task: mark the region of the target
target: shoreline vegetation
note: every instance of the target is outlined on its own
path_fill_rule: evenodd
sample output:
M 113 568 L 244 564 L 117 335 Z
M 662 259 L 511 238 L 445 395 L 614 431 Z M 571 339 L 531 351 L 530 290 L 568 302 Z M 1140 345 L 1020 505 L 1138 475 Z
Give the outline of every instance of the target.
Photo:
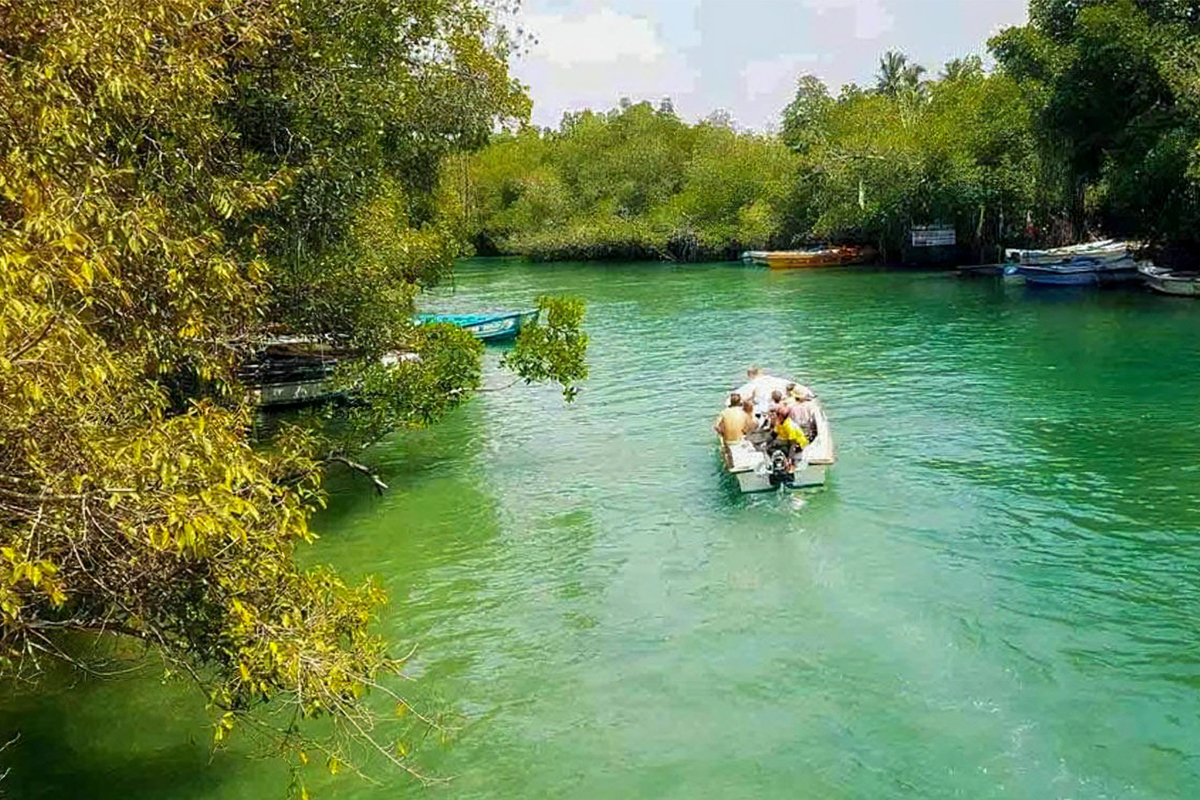
M 507 33 L 493 4 L 474 0 L 302 0 L 298 2 L 183 0 L 22 0 L 0 14 L 0 302 L 0 675 L 8 687 L 35 681 L 57 662 L 91 675 L 127 672 L 115 659 L 159 658 L 167 675 L 191 682 L 211 716 L 213 746 L 252 736 L 292 767 L 294 794 L 306 797 L 304 769 L 352 772 L 369 761 L 422 777 L 410 760 L 411 742 L 442 726 L 395 694 L 406 657 L 374 629 L 386 596 L 376 578 L 351 582 L 327 566 L 305 566 L 302 551 L 316 538 L 309 521 L 325 504 L 324 478 L 329 467 L 365 472 L 379 488 L 363 449 L 392 432 L 433 424 L 480 388 L 482 345 L 453 325 L 417 325 L 413 316 L 422 291 L 448 279 L 462 244 L 432 217 L 431 194 L 443 156 L 480 146 L 497 124 L 519 125 L 529 114 L 529 98 L 508 73 L 508 58 L 527 42 Z M 328 402 L 264 431 L 239 370 L 276 339 L 338 353 L 334 385 L 349 390 L 353 402 Z M 542 296 L 542 324 L 527 326 L 505 361 L 518 380 L 560 383 L 568 401 L 586 372 L 582 301 Z M 133 647 L 102 647 L 111 638 Z
M 957 231 L 957 263 L 993 262 L 1002 247 L 1041 248 L 1112 236 L 1147 242 L 1163 265 L 1194 265 L 1200 253 L 1200 13 L 1191 4 L 1168 2 L 1033 0 L 1028 26 L 1006 29 L 986 44 L 996 66 L 989 73 L 979 55 L 952 60 L 935 75 L 894 50 L 881 57 L 874 86 L 843 85 L 835 97 L 815 76 L 801 75 L 775 135 L 735 130 L 727 114 L 690 124 L 678 119 L 668 98 L 656 105 L 624 99 L 616 110 L 567 113 L 555 130 L 530 127 L 496 136 L 480 152 L 450 156 L 438 190 L 438 215 L 473 244 L 479 255 L 518 255 L 534 260 L 663 259 L 677 261 L 729 260 L 748 250 L 787 249 L 818 243 L 872 245 L 886 264 L 911 262 L 908 233 L 916 225 L 951 225 Z
M 331 465 L 372 473 L 363 450 L 391 433 L 436 423 L 480 388 L 482 346 L 459 328 L 413 322 L 420 293 L 450 279 L 455 258 L 470 251 L 545 259 L 655 258 L 692 261 L 817 241 L 872 245 L 889 261 L 901 260 L 910 226 L 951 223 L 972 253 L 998 246 L 1061 244 L 1101 233 L 1151 241 L 1165 264 L 1189 264 L 1200 252 L 1200 11 L 1172 0 L 1032 0 L 1030 24 L 990 40 L 997 67 L 989 75 L 978 57 L 950 62 L 935 79 L 897 52 L 884 56 L 876 87 L 843 86 L 836 97 L 810 75 L 801 77 L 778 134 L 738 133 L 726 116 L 685 124 L 667 102 L 569 114 L 554 131 L 529 127 L 530 99 L 507 66 L 531 41 L 510 23 L 511 7 L 486 0 L 21 0 L 0 13 L 0 356 L 0 677 L 11 685 L 40 677 L 50 662 L 110 675 L 121 666 L 91 660 L 96 637 L 120 640 L 197 687 L 211 718 L 214 747 L 238 735 L 258 736 L 291 767 L 293 794 L 306 798 L 305 770 L 357 771 L 362 764 L 385 764 L 421 779 L 410 743 L 444 727 L 394 693 L 406 660 L 373 627 L 386 598 L 378 580 L 348 581 L 331 568 L 302 566 Z M 257 439 L 240 370 L 272 336 L 319 342 L 340 354 L 335 382 L 354 393 L 354 403 L 327 403 Z M 582 300 L 541 296 L 542 323 L 523 332 L 503 363 L 520 381 L 558 384 L 569 402 L 587 372 Z

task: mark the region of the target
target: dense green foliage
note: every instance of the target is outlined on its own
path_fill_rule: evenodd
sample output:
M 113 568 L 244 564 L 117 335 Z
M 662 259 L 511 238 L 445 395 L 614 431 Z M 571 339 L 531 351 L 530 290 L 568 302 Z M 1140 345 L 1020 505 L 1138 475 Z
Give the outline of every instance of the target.
M 1030 26 L 1007 30 L 990 43 L 1003 69 L 1040 101 L 1035 126 L 1047 158 L 1058 167 L 1059 189 L 1067 198 L 1067 212 L 1074 226 L 1143 238 L 1184 255 L 1200 253 L 1200 88 L 1200 12 L 1192 2 L 1118 0 L 1083 2 L 1063 0 L 1034 0 Z
M 543 133 L 533 129 L 498 138 L 477 156 L 459 158 L 445 171 L 441 194 L 442 215 L 461 224 L 483 252 L 504 251 L 542 259 L 655 257 L 689 259 L 730 255 L 744 248 L 778 243 L 785 237 L 788 178 L 795 170 L 796 158 L 776 138 L 738 133 L 716 124 L 686 125 L 669 110 L 642 103 L 604 114 L 586 112 L 565 116 L 558 130 Z
M 1021 88 L 1007 75 L 987 76 L 961 63 L 947 65 L 946 79 L 924 82 L 901 55 L 889 54 L 882 60 L 878 89 L 869 93 L 850 88 L 833 101 L 818 83 L 806 80 L 784 116 L 783 137 L 801 156 L 795 211 L 812 238 L 872 243 L 887 257 L 899 257 L 908 231 L 914 224 L 955 224 L 961 241 L 974 243 L 979 248 L 996 244 L 1002 219 L 1013 223 L 1039 204 L 1035 180 L 1039 165 L 1031 124 L 1033 112 Z
M 688 125 L 643 103 L 605 114 L 584 113 L 567 117 L 557 132 L 528 131 L 496 141 L 477 155 L 462 157 L 445 175 L 441 203 L 446 216 L 460 221 L 481 249 L 545 258 L 665 257 L 686 260 L 736 256 L 741 250 L 791 246 L 812 240 L 872 243 L 887 255 L 899 257 L 906 232 L 913 224 L 954 223 L 964 240 L 980 246 L 996 244 L 1002 220 L 1012 225 L 1043 205 L 1035 177 L 1042 168 L 1032 126 L 1036 113 L 1023 89 L 1010 76 L 984 76 L 978 57 L 949 63 L 941 81 L 923 80 L 924 70 L 893 51 L 882 58 L 877 87 L 869 92 L 850 85 L 835 99 L 817 78 L 801 76 L 795 99 L 783 110 L 780 136 L 741 133 L 708 123 Z
M 1061 244 L 1100 234 L 1137 237 L 1157 246 L 1165 257 L 1187 259 L 1200 255 L 1200 10 L 1184 0 L 1032 0 L 1030 25 L 1007 30 L 989 42 L 998 66 L 988 75 L 978 55 L 952 60 L 934 77 L 899 51 L 882 55 L 873 87 L 847 86 L 834 98 L 816 77 L 800 76 L 794 98 L 782 111 L 778 137 L 735 132 L 710 124 L 689 125 L 644 103 L 603 114 L 569 114 L 557 131 L 524 131 L 457 162 L 441 189 L 444 216 L 463 225 L 481 248 L 544 258 L 645 257 L 700 258 L 735 254 L 739 249 L 828 241 L 874 244 L 888 260 L 907 260 L 906 235 L 914 225 L 954 224 L 960 245 L 957 257 L 995 258 L 1000 244 Z
M 416 294 L 446 276 L 460 247 L 451 230 L 430 222 L 431 192 L 443 157 L 482 144 L 497 120 L 524 119 L 529 101 L 506 72 L 510 46 L 487 4 L 473 0 L 23 0 L 0 12 L 0 321 L 0 674 L 31 674 L 45 656 L 76 661 L 71 636 L 115 633 L 146 642 L 175 670 L 200 682 L 215 712 L 217 742 L 241 721 L 261 727 L 269 718 L 296 760 L 315 746 L 334 769 L 348 757 L 344 738 L 309 744 L 296 726 L 300 719 L 330 714 L 360 740 L 372 738 L 360 697 L 399 664 L 368 628 L 384 595 L 374 583 L 350 586 L 329 569 L 298 567 L 294 549 L 313 537 L 307 520 L 320 503 L 323 467 L 397 427 L 427 424 L 467 397 L 480 379 L 480 346 L 458 329 L 412 324 Z M 327 411 L 254 446 L 245 391 L 235 382 L 236 368 L 269 335 L 313 339 L 344 354 L 342 379 L 355 388 L 356 403 Z M 572 383 L 587 372 L 577 347 L 565 362 L 532 337 L 517 347 L 527 377 Z M 544 341 L 577 340 L 581 312 L 551 320 Z M 381 359 L 398 352 L 416 355 L 387 366 Z M 389 743 L 381 752 L 403 767 L 401 755 Z M 270 718 L 252 713 L 272 700 Z
M 565 399 L 572 400 L 579 390 L 574 383 L 587 377 L 588 369 L 585 359 L 588 337 L 581 329 L 585 306 L 579 298 L 542 296 L 537 299 L 537 307 L 545 319 L 545 324 L 523 328 L 514 347 L 503 359 L 504 364 L 514 369 L 528 383 L 539 381 L 553 381 L 562 386 Z

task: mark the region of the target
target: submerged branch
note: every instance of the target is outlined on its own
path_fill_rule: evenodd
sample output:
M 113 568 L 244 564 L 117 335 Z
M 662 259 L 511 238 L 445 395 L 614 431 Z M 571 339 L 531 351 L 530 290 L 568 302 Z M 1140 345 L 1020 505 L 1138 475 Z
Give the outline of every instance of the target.
M 340 463 L 352 470 L 360 473 L 366 476 L 373 484 L 377 494 L 382 495 L 384 491 L 389 488 L 370 467 L 342 456 L 330 456 L 325 459 L 325 463 Z

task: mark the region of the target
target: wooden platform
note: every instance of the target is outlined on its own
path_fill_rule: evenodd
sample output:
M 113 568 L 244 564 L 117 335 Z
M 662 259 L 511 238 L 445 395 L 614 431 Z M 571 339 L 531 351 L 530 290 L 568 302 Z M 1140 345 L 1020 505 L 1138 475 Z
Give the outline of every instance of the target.
M 1004 274 L 1004 270 L 1009 264 L 1002 263 L 998 264 L 993 264 L 966 266 L 957 267 L 958 274 L 963 277 L 1000 276 Z

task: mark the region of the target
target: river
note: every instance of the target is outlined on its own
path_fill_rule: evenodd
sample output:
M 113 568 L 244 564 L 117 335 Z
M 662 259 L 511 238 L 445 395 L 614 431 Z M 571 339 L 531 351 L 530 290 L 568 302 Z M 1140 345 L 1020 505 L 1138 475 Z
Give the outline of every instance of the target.
M 462 264 L 454 285 L 426 299 L 437 311 L 527 306 L 538 293 L 572 293 L 587 299 L 592 377 L 571 407 L 549 386 L 484 392 L 435 428 L 389 440 L 371 453 L 393 491 L 378 499 L 355 476 L 337 475 L 314 556 L 354 575 L 379 574 L 394 598 L 382 627 L 401 649 L 418 644 L 407 689 L 423 707 L 456 713 L 460 730 L 448 743 L 424 742 L 415 764 L 451 782 L 426 791 L 393 772 L 377 787 L 348 776 L 311 778 L 320 798 L 892 798 L 1179 798 L 1200 796 L 1200 431 L 1200 304 L 1133 291 L 1037 291 L 949 274 L 834 270 L 779 274 L 733 265 L 539 265 L 481 260 Z M 24 733 L 7 757 L 16 797 L 226 800 L 283 796 L 287 776 L 277 763 L 211 753 L 200 699 L 150 673 L 138 679 L 64 687 L 11 702 L 4 720 Z M 709 428 L 721 397 L 752 362 L 803 379 L 823 396 L 834 427 L 840 458 L 825 489 L 794 495 L 740 497 L 722 473 Z M 504 385 L 490 352 L 488 383 Z

